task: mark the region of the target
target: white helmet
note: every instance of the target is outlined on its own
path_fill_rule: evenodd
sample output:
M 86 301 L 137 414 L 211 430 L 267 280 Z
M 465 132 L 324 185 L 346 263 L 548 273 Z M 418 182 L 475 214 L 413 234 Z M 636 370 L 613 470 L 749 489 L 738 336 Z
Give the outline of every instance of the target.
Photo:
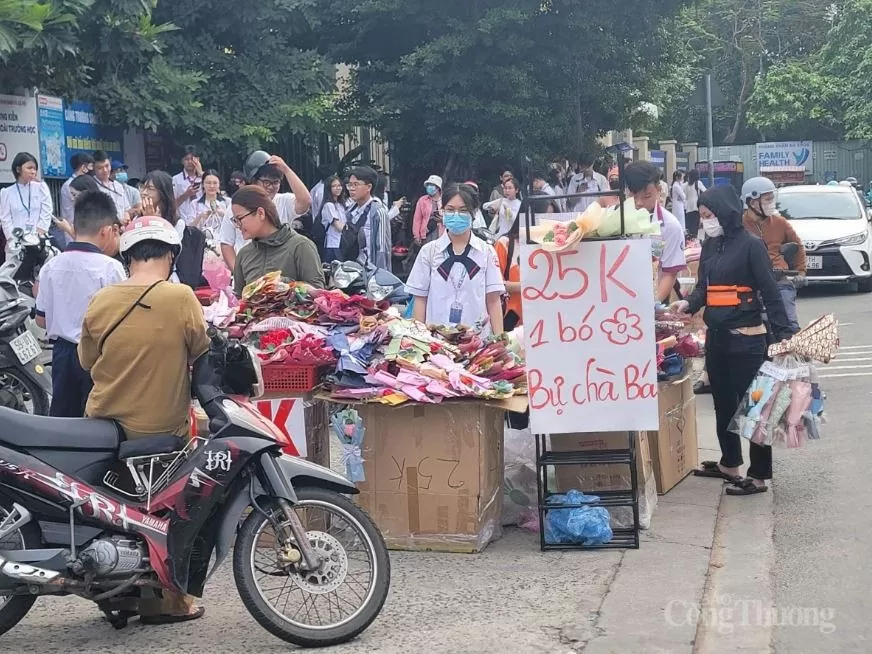
M 777 190 L 775 184 L 769 179 L 765 177 L 755 177 L 746 181 L 742 188 L 742 197 L 743 203 L 747 205 L 748 201 L 760 199 L 764 195 L 768 193 L 773 193 Z
M 178 256 L 182 243 L 180 234 L 168 221 L 160 217 L 152 216 L 144 216 L 131 221 L 125 229 L 120 238 L 120 252 L 123 257 L 133 246 L 141 242 L 152 240 L 161 242 L 172 246 L 173 256 Z
M 853 186 L 851 182 L 847 180 L 843 180 L 838 183 L 839 186 L 847 187 L 851 187 Z

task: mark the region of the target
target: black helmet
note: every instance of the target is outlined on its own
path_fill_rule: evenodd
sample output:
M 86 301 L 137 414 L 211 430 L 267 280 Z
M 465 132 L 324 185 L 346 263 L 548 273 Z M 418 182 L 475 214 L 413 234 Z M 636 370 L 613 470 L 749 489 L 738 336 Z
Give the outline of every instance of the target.
M 250 154 L 244 163 L 243 170 L 244 176 L 247 182 L 251 182 L 256 179 L 259 171 L 268 163 L 270 156 L 266 151 L 259 150 Z

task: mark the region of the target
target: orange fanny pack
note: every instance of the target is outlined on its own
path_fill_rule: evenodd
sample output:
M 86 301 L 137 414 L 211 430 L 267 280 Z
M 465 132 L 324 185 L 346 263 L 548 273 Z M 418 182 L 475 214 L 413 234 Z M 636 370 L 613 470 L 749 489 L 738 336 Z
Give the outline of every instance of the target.
M 754 300 L 754 292 L 752 288 L 741 286 L 709 286 L 707 289 L 707 306 L 712 307 L 737 307 L 744 303 L 751 304 Z

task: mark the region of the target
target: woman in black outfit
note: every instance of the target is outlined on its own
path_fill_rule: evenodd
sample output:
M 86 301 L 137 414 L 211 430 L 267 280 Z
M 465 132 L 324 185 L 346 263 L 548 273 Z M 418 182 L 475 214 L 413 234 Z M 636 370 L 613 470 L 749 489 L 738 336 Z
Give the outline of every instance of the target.
M 750 465 L 747 478 L 741 479 L 739 469 L 743 463 L 741 437 L 729 431 L 728 427 L 743 397 L 767 356 L 767 337 L 762 312 L 765 307 L 774 337 L 779 341 L 794 335 L 771 270 L 771 263 L 763 242 L 745 230 L 742 223 L 743 207 L 736 190 L 729 185 L 704 192 L 699 199 L 700 218 L 707 236 L 702 249 L 697 286 L 689 298 L 673 305 L 678 312 L 694 314 L 705 306 L 704 318 L 707 328 L 705 359 L 715 407 L 717 431 L 722 457 L 719 462 L 704 462 L 695 475 L 725 479 L 734 484 L 726 490 L 730 495 L 750 495 L 767 491 L 766 481 L 772 477 L 772 447 L 750 443 Z

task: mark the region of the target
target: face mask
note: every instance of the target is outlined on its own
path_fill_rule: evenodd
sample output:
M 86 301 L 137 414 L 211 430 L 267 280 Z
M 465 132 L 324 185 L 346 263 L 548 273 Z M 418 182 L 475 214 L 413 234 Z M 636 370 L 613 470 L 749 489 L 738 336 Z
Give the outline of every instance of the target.
M 768 203 L 761 203 L 761 207 L 763 214 L 767 217 L 771 217 L 777 214 L 777 206 L 775 202 L 770 202 Z
M 704 219 L 701 221 L 705 234 L 709 237 L 715 238 L 724 235 L 724 230 L 716 218 L 711 219 Z
M 437 191 L 438 190 L 436 186 L 431 184 L 427 184 L 426 186 L 425 184 L 425 190 L 427 194 L 427 195 L 432 196 L 436 195 Z
M 126 184 L 128 181 L 129 177 L 127 172 L 120 172 L 115 175 L 116 182 L 117 180 L 119 183 Z
M 465 233 L 471 228 L 472 221 L 472 217 L 469 213 L 461 212 L 453 212 L 449 213 L 445 213 L 443 217 L 443 223 L 450 234 L 459 235 Z

